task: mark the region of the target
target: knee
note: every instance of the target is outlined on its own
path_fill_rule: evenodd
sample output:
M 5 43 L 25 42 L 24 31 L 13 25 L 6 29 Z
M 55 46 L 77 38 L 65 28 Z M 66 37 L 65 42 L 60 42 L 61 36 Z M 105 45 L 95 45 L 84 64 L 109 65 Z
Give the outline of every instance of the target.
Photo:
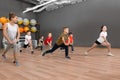
M 111 47 L 111 44 L 109 43 L 108 42 L 107 47 Z

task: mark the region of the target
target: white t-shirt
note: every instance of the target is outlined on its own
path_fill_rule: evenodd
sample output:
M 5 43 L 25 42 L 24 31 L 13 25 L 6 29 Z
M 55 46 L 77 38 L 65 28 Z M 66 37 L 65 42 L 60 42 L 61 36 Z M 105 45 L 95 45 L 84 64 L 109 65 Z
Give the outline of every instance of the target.
M 29 42 L 27 41 L 31 40 L 31 36 L 27 35 L 25 35 L 25 40 L 24 44 L 28 44 Z
M 107 36 L 107 32 L 101 32 L 98 39 L 97 40 L 98 42 L 103 43 L 105 41 L 104 38 L 106 39 Z M 105 37 L 103 38 L 103 37 Z

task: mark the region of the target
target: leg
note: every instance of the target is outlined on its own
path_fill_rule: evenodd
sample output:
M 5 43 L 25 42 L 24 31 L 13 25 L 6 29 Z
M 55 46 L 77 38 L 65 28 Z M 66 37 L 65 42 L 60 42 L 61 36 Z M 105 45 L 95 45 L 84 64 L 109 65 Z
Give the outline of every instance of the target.
M 52 49 L 51 49 L 47 51 L 45 52 L 47 53 L 51 53 L 53 52 L 58 48 L 60 47 L 56 44 L 55 44 Z
M 111 44 L 108 42 L 103 42 L 102 45 L 107 47 L 109 53 L 110 51 L 111 53 Z
M 29 44 L 31 50 L 31 54 L 33 54 L 34 53 L 32 43 L 29 43 Z
M 13 64 L 14 62 L 16 66 L 20 66 L 19 65 L 17 58 L 17 54 L 18 50 L 17 52 L 18 48 L 18 44 L 16 43 L 14 43 L 13 46 L 13 57 L 14 59 Z
M 108 51 L 108 55 L 110 56 L 114 56 L 113 55 L 111 52 L 111 44 L 108 42 L 103 42 L 102 45 L 107 47 Z
M 11 47 L 12 45 L 7 43 L 7 48 L 3 50 L 2 58 L 3 57 L 5 60 L 6 58 L 6 56 L 5 55 Z
M 53 52 L 58 48 L 60 47 L 55 43 L 52 49 L 48 50 L 44 52 L 42 52 L 42 56 L 45 56 L 45 54 L 52 53 Z
M 71 51 L 74 51 L 74 49 L 73 45 L 70 45 L 71 49 Z
M 89 48 L 85 53 L 85 55 L 88 55 L 88 51 L 89 52 L 97 46 L 97 44 L 95 42 L 92 46 L 92 47 Z
M 65 49 L 65 57 L 69 59 L 70 59 L 68 51 L 68 46 L 67 46 L 63 44 L 59 46 Z
M 86 51 L 89 52 L 97 46 L 97 45 L 98 44 L 94 43 L 91 48 L 90 48 Z

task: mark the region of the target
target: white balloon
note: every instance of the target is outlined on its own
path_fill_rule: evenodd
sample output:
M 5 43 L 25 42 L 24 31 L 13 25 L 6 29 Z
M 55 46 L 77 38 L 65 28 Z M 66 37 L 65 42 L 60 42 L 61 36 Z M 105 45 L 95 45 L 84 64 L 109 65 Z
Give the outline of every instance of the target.
M 35 19 L 31 19 L 30 22 L 31 25 L 34 26 L 36 25 L 37 21 Z
M 18 21 L 22 21 L 24 20 L 20 17 L 18 17 Z
M 23 24 L 25 25 L 29 25 L 29 21 L 26 17 L 24 20 L 23 18 Z

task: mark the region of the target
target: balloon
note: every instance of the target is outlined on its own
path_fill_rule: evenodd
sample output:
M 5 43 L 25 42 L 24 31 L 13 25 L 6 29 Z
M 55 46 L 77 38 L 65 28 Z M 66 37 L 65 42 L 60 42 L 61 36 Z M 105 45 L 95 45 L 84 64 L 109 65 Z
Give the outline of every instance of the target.
M 31 27 L 31 32 L 36 32 L 37 30 L 37 28 L 35 27 Z
M 25 25 L 29 25 L 29 21 L 26 17 L 23 21 L 24 26 Z
M 20 26 L 23 22 L 23 19 L 20 17 L 18 17 L 18 23 Z
M 1 17 L 0 20 L 1 23 L 4 24 L 8 22 L 7 18 L 5 17 Z
M 21 33 L 25 32 L 24 31 L 23 27 L 19 27 L 20 34 Z
M 31 25 L 34 26 L 35 26 L 37 22 L 36 21 L 35 19 L 31 19 L 30 22 Z
M 2 23 L 0 23 L 0 29 L 2 29 Z
M 30 30 L 29 27 L 25 26 L 27 27 L 24 27 L 24 32 L 26 32 Z

